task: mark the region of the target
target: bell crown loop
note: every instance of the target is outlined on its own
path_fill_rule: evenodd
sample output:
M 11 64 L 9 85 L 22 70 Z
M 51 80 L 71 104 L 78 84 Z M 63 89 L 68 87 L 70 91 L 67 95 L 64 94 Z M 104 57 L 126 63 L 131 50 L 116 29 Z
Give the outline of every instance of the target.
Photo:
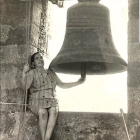
M 97 3 L 101 0 L 78 0 L 78 2 L 97 2 Z

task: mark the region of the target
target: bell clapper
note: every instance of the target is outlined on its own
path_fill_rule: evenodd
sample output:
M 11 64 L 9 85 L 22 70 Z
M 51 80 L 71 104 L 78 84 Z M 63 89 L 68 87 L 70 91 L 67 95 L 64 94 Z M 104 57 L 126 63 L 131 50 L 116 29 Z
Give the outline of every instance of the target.
M 86 76 L 87 63 L 86 62 L 82 62 L 81 71 L 81 77 L 83 80 Z

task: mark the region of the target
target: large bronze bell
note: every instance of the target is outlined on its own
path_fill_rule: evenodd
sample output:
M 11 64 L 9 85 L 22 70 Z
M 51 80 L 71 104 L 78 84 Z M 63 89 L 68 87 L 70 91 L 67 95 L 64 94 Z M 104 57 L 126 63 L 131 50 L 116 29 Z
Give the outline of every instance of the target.
M 68 9 L 67 14 L 67 21 L 65 37 L 62 48 L 58 54 L 53 60 L 50 65 L 50 68 L 55 69 L 53 70 L 60 73 L 75 74 L 79 74 L 81 73 L 81 69 L 83 66 L 87 68 L 86 69 L 87 74 L 110 74 L 122 72 L 126 70 L 127 66 L 126 62 L 122 59 L 115 47 L 113 41 L 111 33 L 110 22 L 109 9 L 106 7 L 98 3 L 100 1 L 98 0 L 79 0 L 79 3 L 72 6 Z

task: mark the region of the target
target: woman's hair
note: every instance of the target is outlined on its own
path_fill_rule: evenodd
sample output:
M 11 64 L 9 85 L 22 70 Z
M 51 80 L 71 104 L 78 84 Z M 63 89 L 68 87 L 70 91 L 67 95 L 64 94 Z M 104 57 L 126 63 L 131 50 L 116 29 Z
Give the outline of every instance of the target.
M 34 53 L 31 57 L 31 66 L 34 61 L 35 55 L 40 53 L 38 52 Z

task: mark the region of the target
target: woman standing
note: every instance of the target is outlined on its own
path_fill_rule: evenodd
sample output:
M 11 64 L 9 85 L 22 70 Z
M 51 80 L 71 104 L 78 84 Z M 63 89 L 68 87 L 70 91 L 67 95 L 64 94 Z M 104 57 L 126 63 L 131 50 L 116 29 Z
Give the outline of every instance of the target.
M 80 78 L 77 82 L 69 83 L 63 83 L 58 77 L 52 69 L 45 70 L 44 67 L 44 61 L 42 56 L 37 52 L 38 53 L 34 53 L 31 57 L 31 63 L 33 68 L 31 71 L 29 66 L 27 63 L 24 67 L 22 77 L 22 85 L 24 88 L 25 89 L 29 89 L 31 93 L 29 100 L 29 107 L 32 112 L 38 117 L 38 123 L 41 134 L 42 140 L 50 140 L 52 133 L 54 129 L 57 117 L 58 111 L 58 103 L 55 97 L 55 93 L 54 95 L 56 85 L 62 88 L 70 88 L 78 85 L 83 83 L 85 80 L 85 78 Z

